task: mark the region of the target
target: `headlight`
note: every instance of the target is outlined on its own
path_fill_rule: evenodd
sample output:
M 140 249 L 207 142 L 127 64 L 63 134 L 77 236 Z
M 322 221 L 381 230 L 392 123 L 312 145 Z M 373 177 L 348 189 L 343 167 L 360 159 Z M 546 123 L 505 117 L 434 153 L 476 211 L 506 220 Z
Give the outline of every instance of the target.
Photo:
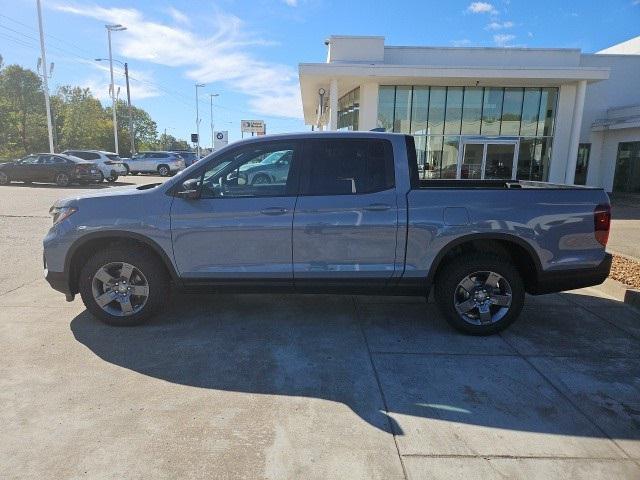
M 52 206 L 49 211 L 50 215 L 52 216 L 54 225 L 62 221 L 70 216 L 78 210 L 76 207 L 60 207 Z

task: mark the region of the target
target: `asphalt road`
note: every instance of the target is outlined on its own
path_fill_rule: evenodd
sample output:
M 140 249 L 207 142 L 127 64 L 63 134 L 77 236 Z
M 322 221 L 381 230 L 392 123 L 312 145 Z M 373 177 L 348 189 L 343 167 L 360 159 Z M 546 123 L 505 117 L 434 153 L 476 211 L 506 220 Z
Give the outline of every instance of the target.
M 110 328 L 89 317 L 79 299 L 69 304 L 42 279 L 41 239 L 51 223 L 46 211 L 57 197 L 82 193 L 83 189 L 17 185 L 0 188 L 0 458 L 0 478 L 197 478 L 412 479 L 561 478 L 584 479 L 640 478 L 640 315 L 633 309 L 588 290 L 528 299 L 522 318 L 502 335 L 485 338 L 466 337 L 451 331 L 434 307 L 421 299 L 399 297 L 243 295 L 174 295 L 166 312 L 149 325 L 127 329 Z M 124 181 L 142 184 L 156 179 L 135 176 Z

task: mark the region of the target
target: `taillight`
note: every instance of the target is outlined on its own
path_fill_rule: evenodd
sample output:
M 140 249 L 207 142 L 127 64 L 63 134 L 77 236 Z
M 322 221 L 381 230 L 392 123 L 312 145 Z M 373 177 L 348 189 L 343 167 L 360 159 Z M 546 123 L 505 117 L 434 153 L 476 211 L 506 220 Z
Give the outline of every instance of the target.
M 104 164 L 109 165 L 114 165 L 115 163 L 115 162 L 108 160 L 104 162 Z
M 594 231 L 596 240 L 605 247 L 608 241 L 611 218 L 611 208 L 609 204 L 599 204 L 594 211 Z

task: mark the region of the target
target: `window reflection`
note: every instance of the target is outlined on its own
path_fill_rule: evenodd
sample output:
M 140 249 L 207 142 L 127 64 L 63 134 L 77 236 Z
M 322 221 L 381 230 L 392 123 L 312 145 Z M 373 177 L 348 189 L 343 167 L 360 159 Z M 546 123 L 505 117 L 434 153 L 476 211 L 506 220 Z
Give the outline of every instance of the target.
M 500 135 L 500 122 L 502 110 L 503 93 L 503 89 L 499 88 L 487 88 L 484 95 L 482 119 L 481 132 L 484 135 Z
M 504 96 L 502 112 L 502 124 L 500 130 L 500 134 L 503 135 L 515 136 L 519 135 L 523 102 L 523 88 L 506 88 L 504 92 Z
M 432 135 L 443 133 L 446 101 L 446 87 L 431 87 L 430 92 L 430 98 L 428 116 L 429 114 L 428 127 L 428 133 Z
M 393 132 L 410 133 L 411 108 L 412 94 L 412 86 L 398 86 L 396 89 L 394 118 L 393 125 Z
M 463 87 L 448 87 L 447 90 L 445 119 L 445 125 L 444 134 L 453 134 L 458 135 L 460 132 L 462 113 L 463 91 Z
M 479 87 L 468 87 L 464 89 L 463 109 L 461 133 L 464 135 L 478 135 L 480 131 L 483 97 L 483 88 Z

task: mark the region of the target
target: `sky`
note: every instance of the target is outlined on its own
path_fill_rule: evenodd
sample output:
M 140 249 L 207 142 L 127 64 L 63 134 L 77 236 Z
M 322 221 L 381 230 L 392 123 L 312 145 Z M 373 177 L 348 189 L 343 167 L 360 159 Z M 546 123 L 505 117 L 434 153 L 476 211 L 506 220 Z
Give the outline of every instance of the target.
M 105 23 L 120 23 L 128 30 L 112 34 L 113 58 L 129 64 L 132 103 L 147 110 L 158 124 L 158 130 L 185 139 L 196 130 L 196 83 L 206 84 L 199 91 L 201 145 L 209 146 L 211 142 L 211 94 L 219 94 L 213 100 L 213 121 L 215 130 L 228 130 L 230 141 L 240 138 L 240 119 L 265 119 L 268 133 L 308 130 L 302 119 L 297 69 L 300 62 L 323 62 L 326 58 L 325 39 L 331 35 L 383 35 L 388 45 L 471 46 L 576 48 L 592 53 L 640 34 L 640 0 L 592 0 L 570 1 L 544 0 L 440 1 L 312 0 L 178 0 L 42 0 L 47 61 L 55 64 L 50 83 L 51 92 L 61 85 L 75 85 L 87 87 L 106 104 L 110 103 L 108 62 L 96 62 L 96 58 L 109 57 Z M 0 52 L 6 64 L 16 64 L 35 69 L 40 55 L 35 0 L 0 0 Z M 114 63 L 116 88 L 121 87 L 120 98 L 126 98 L 122 68 Z

